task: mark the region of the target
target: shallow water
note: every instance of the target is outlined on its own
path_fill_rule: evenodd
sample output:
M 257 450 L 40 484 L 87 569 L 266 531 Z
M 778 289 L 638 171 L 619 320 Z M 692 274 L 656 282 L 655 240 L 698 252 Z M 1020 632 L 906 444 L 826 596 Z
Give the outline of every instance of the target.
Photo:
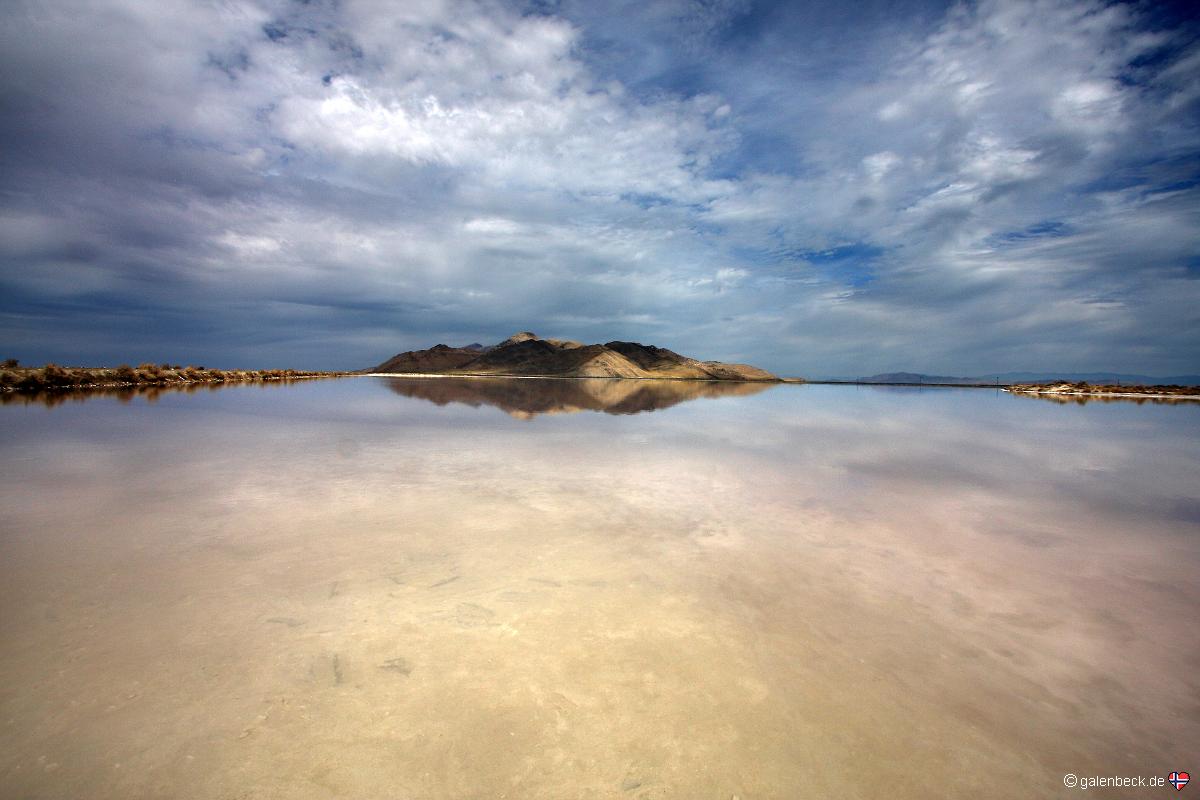
M 1103 404 L 1061 406 L 984 390 L 892 390 L 823 386 L 736 387 L 608 381 L 497 381 L 352 379 L 269 386 L 0 408 L 0 796 L 27 798 L 551 798 L 1064 797 L 1063 774 L 1160 776 L 1192 767 L 1200 734 L 1200 580 L 1200 408 Z

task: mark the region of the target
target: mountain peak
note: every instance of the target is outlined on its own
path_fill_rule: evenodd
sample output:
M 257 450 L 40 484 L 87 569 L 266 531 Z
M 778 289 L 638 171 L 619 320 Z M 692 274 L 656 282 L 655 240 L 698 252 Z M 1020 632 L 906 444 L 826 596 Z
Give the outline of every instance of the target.
M 521 331 L 514 334 L 499 344 L 513 344 L 531 340 L 535 340 L 539 338 L 535 333 L 528 331 Z
M 483 375 L 632 378 L 664 378 L 694 380 L 777 381 L 777 377 L 765 371 L 746 365 L 699 361 L 664 348 L 623 341 L 586 345 L 572 340 L 542 339 L 532 332 L 520 331 L 494 347 L 484 348 L 473 346 L 458 348 L 438 347 L 399 354 L 375 368 L 377 372 L 399 374 L 420 373 Z

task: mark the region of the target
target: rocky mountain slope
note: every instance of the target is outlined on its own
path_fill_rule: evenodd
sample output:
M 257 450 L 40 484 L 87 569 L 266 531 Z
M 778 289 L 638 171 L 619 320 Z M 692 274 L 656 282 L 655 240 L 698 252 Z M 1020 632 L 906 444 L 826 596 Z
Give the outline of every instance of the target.
M 494 346 L 481 348 L 477 345 L 458 348 L 440 344 L 428 349 L 401 353 L 373 368 L 372 372 L 475 375 L 629 378 L 665 378 L 700 380 L 777 381 L 776 375 L 748 365 L 696 360 L 663 348 L 622 341 L 587 345 L 568 340 L 543 339 L 530 332 L 520 332 Z

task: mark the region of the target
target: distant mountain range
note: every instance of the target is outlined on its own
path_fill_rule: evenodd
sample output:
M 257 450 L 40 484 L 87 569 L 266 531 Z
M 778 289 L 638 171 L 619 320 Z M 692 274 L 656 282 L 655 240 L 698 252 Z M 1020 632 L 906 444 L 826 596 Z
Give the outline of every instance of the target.
M 1200 385 L 1200 375 L 1183 375 L 1163 377 L 1106 372 L 1071 373 L 1011 372 L 969 377 L 936 375 L 906 372 L 892 372 L 863 377 L 831 377 L 824 380 L 869 383 L 894 384 L 957 384 L 984 385 L 1065 381 L 1070 382 L 1086 382 L 1095 384 L 1164 385 Z
M 543 339 L 530 332 L 520 332 L 493 346 L 484 346 L 476 343 L 462 347 L 453 347 L 442 344 L 426 349 L 400 353 L 369 371 L 380 373 L 410 373 L 456 375 L 690 379 L 695 380 L 778 381 L 777 376 L 753 366 L 692 359 L 664 348 L 621 341 L 587 345 L 571 340 Z

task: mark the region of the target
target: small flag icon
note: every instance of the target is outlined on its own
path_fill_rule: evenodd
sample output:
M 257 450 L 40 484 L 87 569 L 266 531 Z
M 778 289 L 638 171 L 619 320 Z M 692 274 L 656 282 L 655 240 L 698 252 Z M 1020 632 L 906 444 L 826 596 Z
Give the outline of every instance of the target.
M 1190 776 L 1188 772 L 1172 772 L 1168 777 L 1168 782 L 1171 783 L 1179 792 L 1189 782 Z

